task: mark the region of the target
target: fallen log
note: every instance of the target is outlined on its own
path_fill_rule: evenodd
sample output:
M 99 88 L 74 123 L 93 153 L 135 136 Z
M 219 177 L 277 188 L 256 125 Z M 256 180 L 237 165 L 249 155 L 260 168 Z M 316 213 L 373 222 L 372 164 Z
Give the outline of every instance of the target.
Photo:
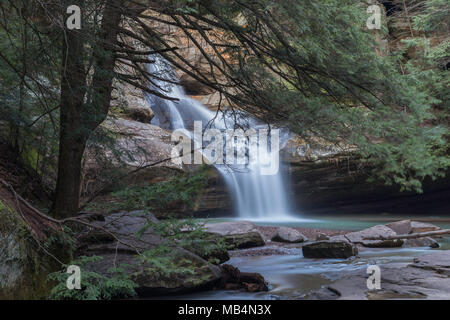
M 378 237 L 372 237 L 364 238 L 364 240 L 389 240 L 410 239 L 415 239 L 429 237 L 444 235 L 450 234 L 450 229 L 444 229 L 446 230 L 441 230 L 428 232 L 416 233 L 403 235 L 399 235 L 383 237 L 382 236 Z

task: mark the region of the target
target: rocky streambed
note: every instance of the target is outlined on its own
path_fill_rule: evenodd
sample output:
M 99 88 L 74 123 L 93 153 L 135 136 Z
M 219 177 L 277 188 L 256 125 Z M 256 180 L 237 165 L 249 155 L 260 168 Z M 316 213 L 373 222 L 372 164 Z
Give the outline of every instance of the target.
M 359 231 L 353 232 L 342 230 L 302 228 L 282 228 L 270 226 L 253 226 L 266 242 L 264 246 L 243 249 L 230 252 L 231 258 L 227 263 L 232 265 L 244 272 L 257 272 L 263 276 L 268 286 L 269 291 L 252 293 L 246 291 L 214 290 L 175 297 L 181 299 L 217 299 L 221 300 L 254 299 L 354 299 L 362 300 L 371 299 L 450 299 L 450 250 L 443 250 L 442 245 L 446 246 L 446 238 L 427 238 L 398 241 L 364 241 L 365 236 L 403 234 L 439 230 L 438 226 L 408 220 L 385 225 L 379 225 Z M 381 289 L 372 290 L 367 287 L 368 266 L 378 266 L 381 272 Z M 326 248 L 324 257 L 305 257 L 304 248 L 318 244 Z M 349 251 L 349 257 L 327 257 L 326 254 L 335 251 L 340 252 L 341 247 L 334 244 L 344 244 L 354 249 Z M 220 223 L 222 228 L 234 225 L 229 223 Z M 250 223 L 244 223 L 249 229 Z
M 248 299 L 450 299 L 450 250 L 448 238 L 426 238 L 402 240 L 366 240 L 378 236 L 387 237 L 422 232 L 431 232 L 441 229 L 436 225 L 407 220 L 384 224 L 376 223 L 362 230 L 336 230 L 331 223 L 326 227 L 305 227 L 306 222 L 298 222 L 302 227 L 283 227 L 271 225 L 257 225 L 249 221 L 198 220 L 202 225 L 201 238 L 197 234 L 188 242 L 178 241 L 178 235 L 171 233 L 161 234 L 161 230 L 167 228 L 167 221 L 160 221 L 150 214 L 141 212 L 125 212 L 102 216 L 85 216 L 91 226 L 77 232 L 77 249 L 75 256 L 98 256 L 103 258 L 86 267 L 95 272 L 108 275 L 111 268 L 124 266 L 124 270 L 137 285 L 138 297 L 144 299 L 221 299 L 225 300 Z M 377 266 L 380 270 L 381 289 L 372 290 L 367 287 L 368 266 Z M 193 232 L 183 219 L 172 222 L 182 227 L 178 232 L 189 235 Z M 21 280 L 9 283 L 6 289 L 21 288 Z M 6 270 L 8 261 L 1 259 L 0 271 Z M 16 262 L 25 261 L 28 257 L 24 254 Z M 22 276 L 26 278 L 30 274 L 23 272 Z M 11 256 L 7 246 L 5 254 Z

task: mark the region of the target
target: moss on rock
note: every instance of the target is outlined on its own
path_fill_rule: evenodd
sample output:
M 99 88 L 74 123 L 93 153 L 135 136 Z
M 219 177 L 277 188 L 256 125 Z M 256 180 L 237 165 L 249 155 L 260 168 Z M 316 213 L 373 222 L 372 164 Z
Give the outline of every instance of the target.
M 47 282 L 47 274 L 55 269 L 58 265 L 56 261 L 42 251 L 23 220 L 16 211 L 12 209 L 0 200 L 0 299 L 38 299 L 45 298 L 49 293 L 51 288 L 51 284 Z

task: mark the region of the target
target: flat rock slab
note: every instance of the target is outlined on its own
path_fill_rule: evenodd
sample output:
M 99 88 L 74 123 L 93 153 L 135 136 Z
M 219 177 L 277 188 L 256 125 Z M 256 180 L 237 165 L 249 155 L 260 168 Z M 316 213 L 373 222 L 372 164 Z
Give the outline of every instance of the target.
M 163 267 L 152 261 L 152 257 L 143 258 L 138 255 L 162 245 L 166 240 L 158 235 L 150 226 L 159 221 L 152 215 L 139 212 L 128 213 L 128 212 L 107 215 L 103 221 L 96 221 L 92 223 L 103 230 L 95 230 L 95 237 L 89 234 L 85 235 L 90 241 L 86 241 L 84 251 L 88 255 L 97 255 L 104 258 L 88 267 L 98 273 L 109 274 L 108 270 L 115 267 L 123 266 L 124 270 L 138 286 L 136 290 L 139 296 L 144 297 L 164 294 L 183 293 L 204 289 L 211 289 L 221 278 L 220 268 L 210 263 L 203 258 L 189 250 L 173 245 L 164 257 Z
M 404 242 L 403 248 L 404 247 L 408 248 L 415 247 L 422 247 L 439 248 L 440 246 L 438 242 L 432 238 L 428 237 L 424 238 L 412 239 L 406 239 Z
M 327 299 L 362 300 L 407 299 L 443 299 L 448 300 L 450 297 L 450 279 L 449 275 L 450 265 L 450 251 L 436 251 L 431 254 L 418 257 L 413 264 L 403 263 L 396 263 L 380 265 L 381 273 L 381 290 L 368 290 L 367 283 L 368 276 L 366 268 L 362 268 L 354 271 L 347 272 L 342 275 L 332 284 L 328 286 L 310 294 L 312 297 L 317 296 Z
M 257 228 L 253 223 L 246 221 L 242 221 L 238 222 L 231 222 L 215 223 L 205 224 L 204 228 L 206 232 L 211 233 L 218 234 L 224 236 L 230 235 L 243 234 L 251 232 L 258 232 Z
M 410 233 L 417 233 L 428 232 L 437 231 L 441 230 L 441 228 L 432 224 L 419 222 L 415 221 L 412 221 L 411 224 L 411 229 Z
M 386 225 L 386 226 L 393 230 L 397 235 L 404 235 L 414 233 L 430 232 L 435 231 L 441 230 L 441 228 L 432 224 L 415 221 L 407 220 L 404 220 L 400 221 L 394 222 L 387 224 Z
M 411 266 L 413 267 L 430 270 L 433 270 L 441 274 L 445 274 L 450 275 L 450 250 L 439 250 L 427 255 L 421 256 L 416 258 Z
M 163 240 L 160 236 L 155 233 L 151 227 L 144 229 L 143 228 L 153 223 L 158 223 L 158 220 L 150 213 L 146 214 L 139 212 L 124 212 L 105 216 L 105 221 L 95 221 L 93 224 L 104 229 L 104 231 L 94 230 L 97 235 L 103 234 L 105 237 L 115 235 L 110 241 L 104 241 L 103 243 L 99 243 L 98 239 L 89 245 L 89 251 L 109 251 L 116 252 L 117 250 L 122 251 L 128 251 L 132 253 L 136 253 L 136 251 L 143 251 L 152 248 L 161 244 Z M 139 238 L 136 234 L 142 231 L 142 233 Z M 87 233 L 86 237 L 90 237 Z
M 393 230 L 396 234 L 401 235 L 409 234 L 411 231 L 411 220 L 403 220 L 401 221 L 394 222 L 387 224 L 386 225 L 386 226 Z
M 276 233 L 272 238 L 271 240 L 276 242 L 289 243 L 300 243 L 308 241 L 308 238 L 298 231 L 292 228 L 285 227 L 281 227 L 279 228 L 278 228 Z
M 254 224 L 250 222 L 243 221 L 241 222 L 228 222 L 213 224 L 207 224 L 204 226 L 205 232 L 209 233 L 215 236 L 219 236 L 224 238 L 230 250 L 239 249 L 244 249 L 263 246 L 266 244 L 262 236 Z
M 353 245 L 348 242 L 342 241 L 320 241 L 308 244 L 307 244 L 302 247 L 303 256 L 306 258 L 332 259 L 345 259 L 349 258 L 358 254 L 358 249 Z

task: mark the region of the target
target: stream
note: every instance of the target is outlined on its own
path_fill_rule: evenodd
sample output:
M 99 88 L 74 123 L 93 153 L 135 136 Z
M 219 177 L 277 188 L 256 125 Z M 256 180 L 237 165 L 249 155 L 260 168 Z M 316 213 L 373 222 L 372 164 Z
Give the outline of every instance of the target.
M 293 209 L 292 200 L 287 197 L 286 180 L 281 170 L 270 176 L 261 175 L 261 170 L 266 160 L 279 161 L 279 148 L 271 144 L 269 153 L 265 145 L 259 145 L 253 150 L 249 139 L 234 143 L 234 136 L 228 142 L 234 156 L 235 148 L 245 151 L 247 163 L 242 166 L 214 165 L 225 180 L 227 188 L 232 198 L 238 222 L 242 220 L 251 221 L 260 226 L 283 226 L 315 229 L 342 230 L 355 231 L 390 222 L 408 219 L 431 222 L 443 228 L 450 228 L 450 220 L 442 217 L 416 217 L 394 216 L 386 214 L 354 216 L 337 213 L 333 216 L 311 216 L 289 212 Z M 269 292 L 259 293 L 252 293 L 218 290 L 174 297 L 178 299 L 208 299 L 223 300 L 254 299 L 298 299 L 307 298 L 308 293 L 331 283 L 344 273 L 366 268 L 370 265 L 377 265 L 401 262 L 405 263 L 412 262 L 416 256 L 431 252 L 429 248 L 373 249 L 363 248 L 358 258 L 346 260 L 317 260 L 304 258 L 300 247 L 286 249 L 286 255 L 247 256 L 236 254 L 227 263 L 239 268 L 243 272 L 256 272 L 262 274 L 269 285 Z M 195 122 L 200 121 L 200 131 L 215 127 L 221 134 L 231 128 L 235 131 L 240 128 L 253 129 L 265 126 L 248 115 L 240 114 L 238 118 L 226 113 L 219 115 L 190 97 L 186 95 L 172 66 L 161 55 L 150 55 L 156 62 L 149 65 L 149 72 L 160 76 L 150 88 L 178 100 L 172 101 L 148 95 L 148 102 L 156 116 L 152 123 L 169 130 L 187 130 L 186 136 L 192 139 L 201 150 L 205 141 L 195 138 Z M 251 150 L 258 151 L 258 158 L 252 161 L 249 155 Z M 208 222 L 220 222 L 233 220 L 232 219 L 207 219 Z M 450 249 L 450 242 L 441 242 L 441 249 Z M 281 139 L 281 146 L 289 139 L 288 131 Z M 222 153 L 220 149 L 215 150 L 215 155 Z
M 252 256 L 234 256 L 227 263 L 239 268 L 243 272 L 256 272 L 262 274 L 269 285 L 269 292 L 255 293 L 249 293 L 241 291 L 232 291 L 220 290 L 195 293 L 171 298 L 179 299 L 198 300 L 256 300 L 305 299 L 310 291 L 319 289 L 323 286 L 331 284 L 340 274 L 360 269 L 367 269 L 367 265 L 377 265 L 400 262 L 407 263 L 413 262 L 415 257 L 429 253 L 433 250 L 450 250 L 450 242 L 448 238 L 439 239 L 440 249 L 423 248 L 361 249 L 358 258 L 345 260 L 331 259 L 308 259 L 303 257 L 300 248 L 286 249 L 286 255 Z M 371 227 L 380 224 L 401 220 L 403 217 L 393 216 L 376 217 L 358 218 L 350 216 L 344 217 L 321 217 L 317 219 L 304 219 L 297 222 L 271 223 L 257 222 L 258 225 L 283 226 L 324 229 L 348 230 L 353 231 Z M 443 228 L 450 228 L 450 220 L 433 217 L 433 224 Z M 414 217 L 418 220 L 428 220 L 432 217 Z M 228 221 L 231 219 L 213 219 L 217 221 Z

